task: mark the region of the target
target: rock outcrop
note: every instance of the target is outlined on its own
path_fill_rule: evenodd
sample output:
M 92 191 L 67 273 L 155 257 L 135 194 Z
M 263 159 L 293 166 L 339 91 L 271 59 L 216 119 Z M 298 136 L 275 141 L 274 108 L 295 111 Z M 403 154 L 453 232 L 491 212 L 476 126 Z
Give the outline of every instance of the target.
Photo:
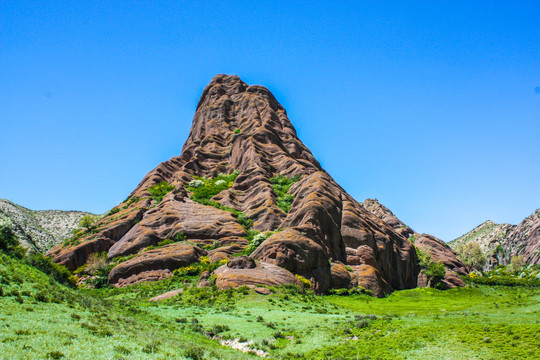
M 428 234 L 420 234 L 416 232 L 400 220 L 386 207 L 379 203 L 377 199 L 366 199 L 362 204 L 366 209 L 381 219 L 386 223 L 393 227 L 393 229 L 409 239 L 419 249 L 429 254 L 432 262 L 442 262 L 447 270 L 445 278 L 441 281 L 444 287 L 464 286 L 466 284 L 457 275 L 467 275 L 466 266 L 458 259 L 455 252 L 442 240 Z M 427 286 L 429 282 L 422 271 L 418 275 L 418 286 Z
M 519 225 L 503 224 L 497 224 L 488 220 L 467 233 L 448 243 L 452 248 L 456 249 L 470 242 L 476 242 L 487 256 L 487 260 L 484 270 L 488 271 L 499 265 L 509 265 L 513 256 L 521 256 L 524 263 L 531 264 L 540 264 L 540 209 L 537 209 L 535 212 L 523 220 Z
M 19 241 L 23 247 L 33 249 L 41 252 L 45 252 L 72 236 L 73 230 L 77 228 L 82 217 L 86 215 L 94 215 L 89 213 L 80 211 L 44 210 L 31 210 L 4 199 L 0 199 L 0 214 L 11 220 L 13 230 Z
M 258 287 L 262 285 L 271 286 L 275 286 L 287 284 L 292 284 L 301 285 L 300 281 L 289 271 L 281 267 L 272 264 L 256 261 L 248 257 L 244 257 L 239 259 L 233 259 L 213 272 L 216 277 L 215 284 L 220 289 L 236 288 L 241 286 Z
M 96 231 L 79 239 L 80 244 L 56 248 L 49 254 L 55 261 L 74 269 L 83 264 L 91 249 L 107 250 L 109 259 L 134 254 L 133 262 L 150 263 L 145 254 L 146 247 L 157 244 L 165 239 L 178 239 L 202 246 L 212 245 L 211 256 L 216 261 L 258 245 L 251 255 L 267 270 L 274 267 L 306 277 L 320 294 L 333 286 L 351 287 L 363 281 L 386 291 L 416 287 L 419 270 L 414 246 L 403 234 L 367 210 L 340 187 L 320 165 L 308 149 L 298 138 L 285 110 L 265 87 L 255 85 L 249 86 L 236 76 L 217 75 L 204 90 L 196 110 L 191 131 L 180 155 L 160 164 L 145 177 L 124 203 L 118 205 L 96 224 Z M 228 187 L 225 180 L 220 180 L 221 191 L 203 200 L 195 196 L 195 188 L 217 177 L 238 174 Z M 347 265 L 363 266 L 347 283 L 346 276 L 338 281 L 330 269 L 337 263 Z M 254 243 L 253 233 L 269 231 L 275 232 L 259 245 Z M 118 281 L 118 270 L 113 269 L 109 281 L 113 284 Z M 158 271 L 154 267 L 141 265 L 131 276 L 137 271 Z M 235 269 L 217 270 L 218 280 Z M 169 192 L 156 197 L 156 188 L 161 186 Z M 287 183 L 278 190 L 276 185 Z M 246 283 L 253 282 L 243 275 Z M 230 239 L 243 239 L 238 242 Z
M 142 253 L 140 255 L 121 263 L 112 269 L 109 275 L 109 281 L 114 284 L 128 285 L 142 280 L 140 275 L 150 272 L 155 275 L 161 272 L 160 278 L 164 278 L 170 276 L 174 270 L 199 261 L 200 257 L 208 253 L 199 247 L 184 243 L 176 243 L 167 245 L 161 248 L 149 250 Z

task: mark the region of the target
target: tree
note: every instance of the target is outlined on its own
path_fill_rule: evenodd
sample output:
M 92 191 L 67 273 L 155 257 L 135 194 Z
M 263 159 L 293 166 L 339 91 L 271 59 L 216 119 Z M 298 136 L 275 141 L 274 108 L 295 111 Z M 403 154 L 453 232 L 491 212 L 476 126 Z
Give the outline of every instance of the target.
M 523 268 L 524 264 L 523 260 L 523 256 L 514 255 L 511 259 L 511 262 L 508 268 L 510 272 L 515 274 L 517 273 Z
M 478 242 L 474 241 L 471 241 L 463 245 L 462 245 L 456 249 L 457 258 L 464 263 L 469 271 L 474 269 L 478 270 L 482 270 L 486 262 L 487 256 L 482 250 Z
M 80 219 L 79 224 L 79 226 L 88 229 L 86 230 L 90 230 L 94 227 L 93 226 L 98 219 L 96 216 L 90 215 L 85 215 Z
M 19 243 L 18 239 L 16 235 L 12 229 L 12 222 L 9 218 L 4 216 L 0 214 L 0 250 L 13 257 L 22 258 L 24 257 L 26 251 Z
M 17 246 L 18 242 L 16 237 L 12 229 L 12 223 L 10 219 L 4 216 L 0 216 L 0 250 L 3 250 L 7 252 L 11 250 Z

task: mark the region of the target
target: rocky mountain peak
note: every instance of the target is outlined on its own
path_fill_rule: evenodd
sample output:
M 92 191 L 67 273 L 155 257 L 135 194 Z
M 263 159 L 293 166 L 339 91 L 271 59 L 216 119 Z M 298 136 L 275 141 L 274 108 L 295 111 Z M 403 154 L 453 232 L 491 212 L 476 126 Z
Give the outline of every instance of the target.
M 300 140 L 284 109 L 266 87 L 245 84 L 238 76 L 217 75 L 204 90 L 194 116 L 191 131 L 180 155 L 164 162 L 148 173 L 124 203 L 118 205 L 98 223 L 93 233 L 75 240 L 71 246 L 55 248 L 50 254 L 54 260 L 73 269 L 84 265 L 91 253 L 107 251 L 110 262 L 127 255 L 136 255 L 132 259 L 118 264 L 110 273 L 109 283 L 121 285 L 171 276 L 173 270 L 199 260 L 202 255 L 214 261 L 240 254 L 249 254 L 258 261 L 255 268 L 219 271 L 217 284 L 224 286 L 238 286 L 243 281 L 275 283 L 292 277 L 282 274 L 278 277 L 269 264 L 309 279 L 318 293 L 332 287 L 364 286 L 380 296 L 392 290 L 415 287 L 418 271 L 415 249 L 409 240 L 363 207 L 344 191 L 320 165 L 309 150 Z M 162 246 L 163 241 L 172 239 L 177 243 Z M 158 249 L 148 250 L 149 245 Z

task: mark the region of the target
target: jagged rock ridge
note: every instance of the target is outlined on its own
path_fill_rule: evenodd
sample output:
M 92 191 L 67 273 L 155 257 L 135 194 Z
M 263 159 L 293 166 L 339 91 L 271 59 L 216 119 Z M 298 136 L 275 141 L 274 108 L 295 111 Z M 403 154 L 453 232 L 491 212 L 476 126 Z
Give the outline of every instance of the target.
M 457 275 L 467 275 L 466 267 L 457 257 L 455 253 L 450 246 L 440 239 L 428 234 L 419 234 L 405 224 L 399 219 L 385 206 L 379 203 L 378 199 L 366 199 L 361 205 L 372 213 L 394 228 L 395 231 L 410 239 L 421 250 L 429 253 L 432 261 L 442 262 L 447 269 L 443 284 L 448 287 L 463 286 L 466 284 Z M 426 286 L 428 282 L 424 274 L 421 272 L 418 279 L 418 286 Z
M 11 220 L 14 232 L 22 246 L 26 248 L 30 248 L 41 252 L 45 252 L 72 236 L 73 230 L 77 228 L 80 220 L 84 215 L 94 215 L 89 213 L 80 211 L 46 210 L 31 210 L 4 199 L 0 199 L 0 213 Z
M 448 243 L 454 250 L 470 242 L 476 242 L 488 256 L 484 270 L 488 271 L 499 265 L 509 265 L 513 256 L 522 256 L 525 263 L 532 264 L 540 264 L 540 209 L 537 210 L 526 218 L 519 225 L 503 224 L 497 224 L 488 220 L 467 233 Z
M 126 255 L 136 255 L 128 265 L 123 265 L 122 272 L 113 269 L 111 283 L 127 281 L 117 274 L 124 273 L 139 281 L 146 280 L 145 272 L 155 279 L 158 272 L 167 277 L 177 267 L 183 266 L 185 257 L 174 256 L 174 251 L 162 251 L 153 256 L 144 250 L 164 239 L 183 235 L 187 240 L 181 250 L 192 255 L 194 260 L 205 254 L 201 247 L 214 244 L 217 248 L 208 251 L 208 257 L 227 257 L 245 249 L 249 242 L 248 230 L 264 231 L 279 230 L 259 245 L 251 256 L 259 261 L 256 269 L 263 269 L 265 263 L 275 265 L 292 273 L 302 275 L 312 282 L 316 291 L 322 292 L 331 287 L 348 287 L 359 285 L 369 288 L 379 295 L 398 289 L 412 288 L 416 286 L 419 271 L 414 247 L 405 237 L 363 207 L 344 191 L 320 165 L 308 149 L 298 138 L 285 110 L 265 87 L 247 85 L 236 76 L 218 75 L 206 87 L 197 106 L 190 134 L 180 155 L 162 163 L 145 176 L 126 202 L 119 205 L 98 222 L 96 231 L 68 247 L 58 247 L 49 253 L 55 261 L 73 269 L 84 265 L 91 253 L 107 251 L 110 259 Z M 222 209 L 201 204 L 190 199 L 189 183 L 197 177 L 214 178 L 220 173 L 229 174 L 240 171 L 232 186 L 212 198 Z M 287 192 L 294 199 L 287 214 L 279 206 L 270 179 L 280 175 L 300 178 Z M 147 190 L 163 181 L 175 187 L 159 203 Z M 251 230 L 240 224 L 238 211 L 254 222 Z M 228 273 L 227 283 L 236 283 L 229 278 L 233 272 L 217 271 L 216 275 Z M 280 279 L 289 278 L 281 273 Z M 273 276 L 270 271 L 265 277 Z

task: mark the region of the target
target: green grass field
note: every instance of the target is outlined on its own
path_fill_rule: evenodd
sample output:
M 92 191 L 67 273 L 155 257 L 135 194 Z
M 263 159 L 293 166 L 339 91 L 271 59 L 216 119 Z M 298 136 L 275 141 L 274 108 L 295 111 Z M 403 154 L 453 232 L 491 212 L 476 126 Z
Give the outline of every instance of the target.
M 422 289 L 399 291 L 382 300 L 365 295 L 333 296 L 316 296 L 293 287 L 272 288 L 273 294 L 264 296 L 247 289 L 222 291 L 195 288 L 196 277 L 175 277 L 154 283 L 141 284 L 121 289 L 78 290 L 65 287 L 34 268 L 0 253 L 0 359 L 253 359 L 262 357 L 280 359 L 296 358 L 305 359 L 540 359 L 540 289 L 534 288 L 474 285 L 464 288 L 445 291 Z M 156 303 L 147 301 L 151 297 L 179 287 L 186 288 L 181 295 Z M 230 347 L 242 348 L 244 352 Z

